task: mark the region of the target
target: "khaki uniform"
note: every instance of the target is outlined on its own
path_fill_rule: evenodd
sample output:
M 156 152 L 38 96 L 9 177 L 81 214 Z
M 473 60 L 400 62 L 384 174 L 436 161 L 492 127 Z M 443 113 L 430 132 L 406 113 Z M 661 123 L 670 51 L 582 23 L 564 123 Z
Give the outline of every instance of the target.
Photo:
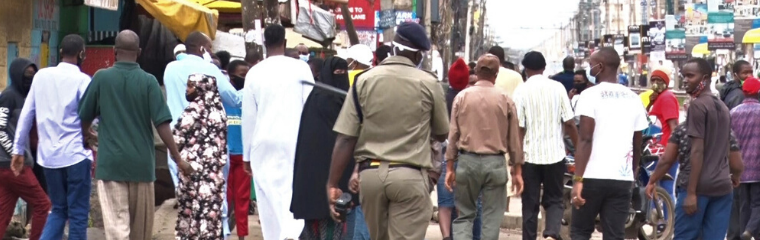
M 359 105 L 364 117 L 361 123 L 354 104 L 353 91 L 350 89 L 333 130 L 344 135 L 358 137 L 354 155 L 360 167 L 369 165 L 367 161 L 374 162 L 373 167 L 360 171 L 360 199 L 372 240 L 419 240 L 424 238 L 432 213 L 429 189 L 433 186 L 429 185 L 427 169 L 432 168 L 430 135 L 443 135 L 448 133 L 448 115 L 444 94 L 434 75 L 416 68 L 408 58 L 393 56 L 388 58 L 380 65 L 360 75 L 356 83 Z M 419 169 L 401 166 L 400 164 L 419 167 Z

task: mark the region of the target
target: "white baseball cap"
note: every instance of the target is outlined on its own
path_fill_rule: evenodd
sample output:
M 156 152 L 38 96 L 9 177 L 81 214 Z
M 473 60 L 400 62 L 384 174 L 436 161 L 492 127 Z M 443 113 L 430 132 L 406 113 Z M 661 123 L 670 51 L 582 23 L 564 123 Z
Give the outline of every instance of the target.
M 374 60 L 374 55 L 372 51 L 369 46 L 362 44 L 357 44 L 348 48 L 347 54 L 347 58 L 350 58 L 360 63 L 368 66 L 372 66 L 373 58 Z

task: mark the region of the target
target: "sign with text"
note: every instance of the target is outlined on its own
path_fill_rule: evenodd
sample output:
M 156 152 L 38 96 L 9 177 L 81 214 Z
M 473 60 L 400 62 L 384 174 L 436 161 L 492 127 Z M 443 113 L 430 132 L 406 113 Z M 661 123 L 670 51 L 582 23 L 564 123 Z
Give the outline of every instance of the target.
M 686 37 L 684 29 L 677 29 L 673 30 L 669 30 L 665 32 L 666 44 L 665 55 L 666 59 L 671 60 L 687 60 L 688 56 L 685 49 Z
M 91 7 L 105 9 L 113 11 L 117 11 L 118 9 L 119 4 L 119 0 L 84 0 L 84 4 Z
M 375 11 L 380 10 L 380 5 L 378 0 L 373 3 L 365 0 L 348 0 L 348 9 L 354 24 L 355 28 L 360 29 L 374 29 L 375 25 Z M 336 19 L 336 23 L 343 27 L 341 28 L 345 29 L 345 22 L 344 17 L 342 13 L 341 8 L 338 7 L 332 11 L 335 15 Z
M 34 0 L 33 24 L 33 28 L 36 29 L 50 31 L 57 31 L 59 28 L 59 9 L 58 5 L 57 0 Z
M 734 12 L 709 12 L 707 20 L 707 30 L 706 34 L 708 37 L 708 50 L 716 50 L 720 49 L 731 50 L 735 50 L 736 46 L 734 42 Z

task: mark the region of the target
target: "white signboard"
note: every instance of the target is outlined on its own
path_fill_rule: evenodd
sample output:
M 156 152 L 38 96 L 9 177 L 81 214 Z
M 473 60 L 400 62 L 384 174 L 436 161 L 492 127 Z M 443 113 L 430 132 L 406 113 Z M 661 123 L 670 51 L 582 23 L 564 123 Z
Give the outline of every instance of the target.
M 118 9 L 119 4 L 119 0 L 84 0 L 84 4 L 91 7 L 105 9 L 113 11 L 117 11 Z

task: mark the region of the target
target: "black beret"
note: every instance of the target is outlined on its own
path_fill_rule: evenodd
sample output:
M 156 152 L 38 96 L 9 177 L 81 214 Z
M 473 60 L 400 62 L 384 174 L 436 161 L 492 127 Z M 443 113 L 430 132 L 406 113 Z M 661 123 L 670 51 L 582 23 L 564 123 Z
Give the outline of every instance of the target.
M 522 61 L 522 65 L 526 68 L 532 70 L 538 70 L 545 69 L 546 65 L 546 61 L 543 55 L 539 52 L 533 51 L 529 51 L 531 52 L 526 53 Z
M 419 24 L 412 22 L 404 22 L 397 26 L 396 34 L 401 37 L 409 41 L 413 45 L 407 47 L 412 47 L 418 49 L 422 51 L 426 51 L 430 50 L 431 46 L 430 40 L 428 39 L 424 28 Z

